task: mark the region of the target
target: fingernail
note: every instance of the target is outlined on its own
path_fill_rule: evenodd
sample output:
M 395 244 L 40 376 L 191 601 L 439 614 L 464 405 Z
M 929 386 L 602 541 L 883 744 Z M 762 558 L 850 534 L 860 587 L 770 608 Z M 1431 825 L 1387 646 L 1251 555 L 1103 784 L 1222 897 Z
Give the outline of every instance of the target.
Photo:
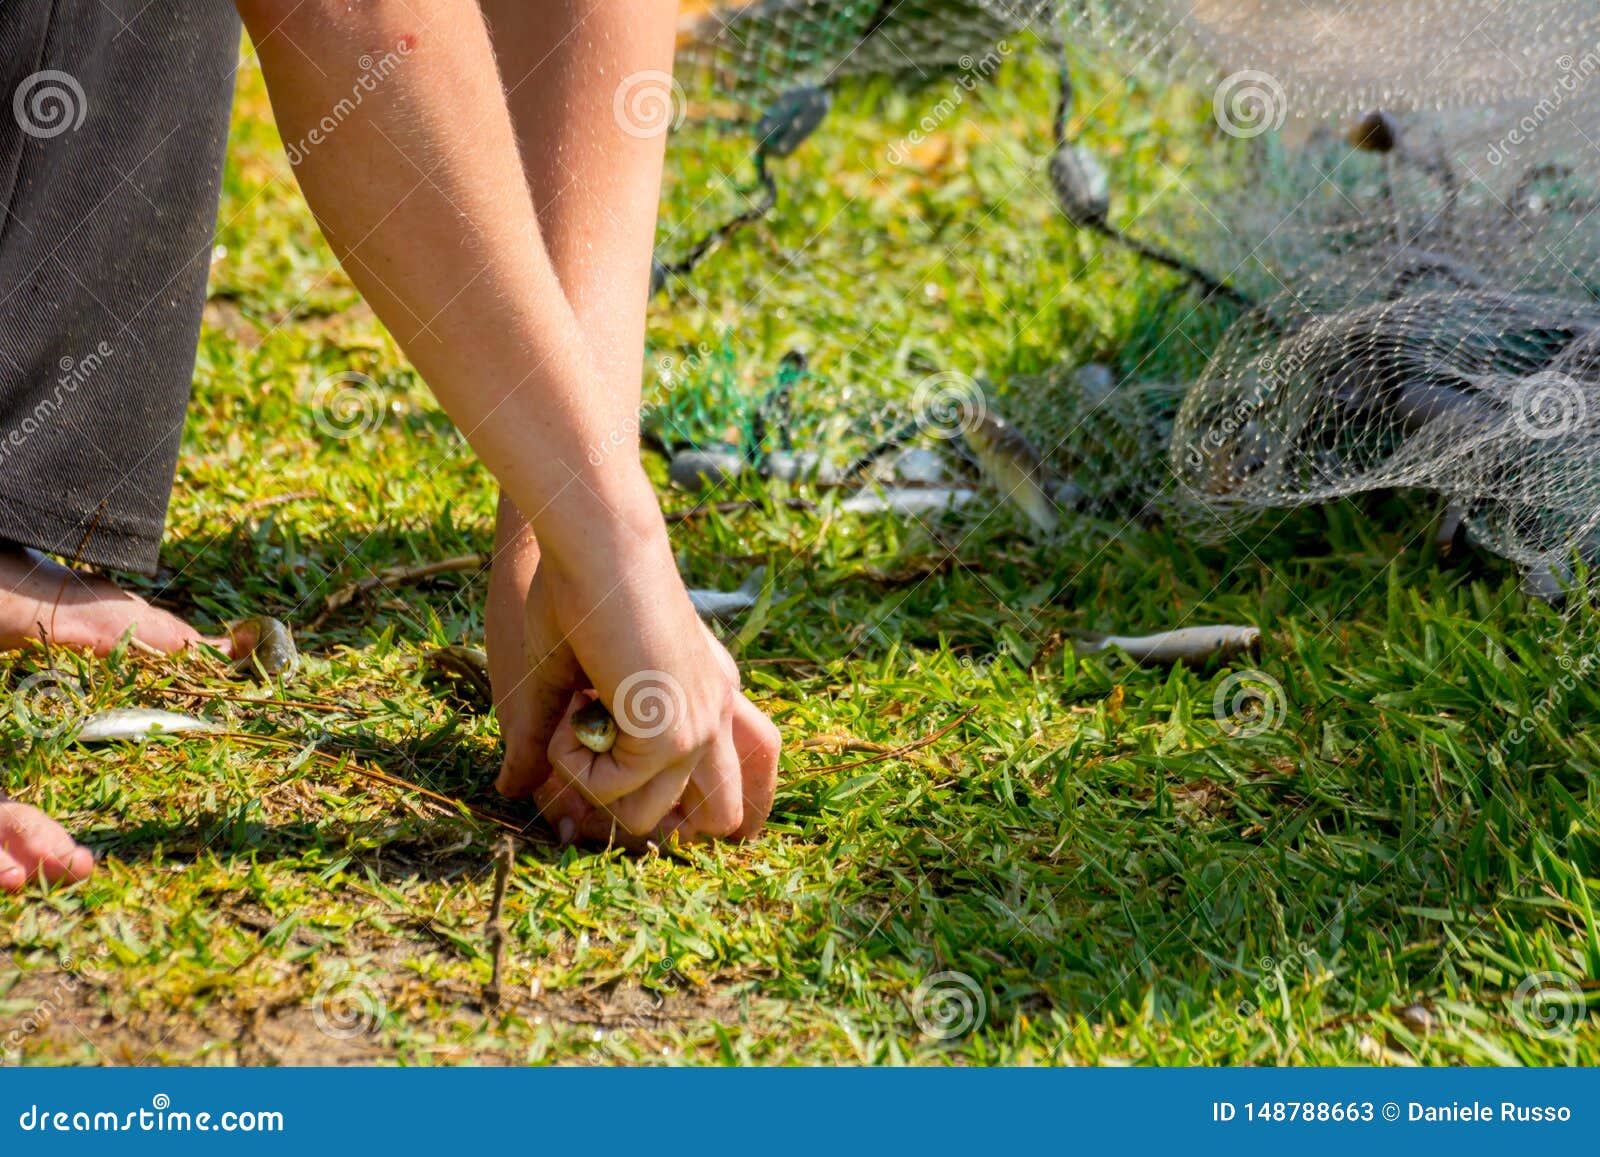
M 574 842 L 577 830 L 576 821 L 570 817 L 562 817 L 558 822 L 557 829 L 559 841 L 564 844 L 570 844 Z
M 0 871 L 0 888 L 9 891 L 19 890 L 26 881 L 27 877 L 23 869 L 13 866 Z

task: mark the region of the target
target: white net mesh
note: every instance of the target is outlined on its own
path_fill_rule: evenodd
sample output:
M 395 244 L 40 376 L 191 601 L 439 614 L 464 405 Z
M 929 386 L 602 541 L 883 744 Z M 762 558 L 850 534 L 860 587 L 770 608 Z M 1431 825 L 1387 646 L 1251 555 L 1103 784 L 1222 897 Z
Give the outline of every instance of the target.
M 1211 308 L 1233 320 L 1203 375 L 1184 389 L 1124 382 L 1109 394 L 1063 380 L 1028 383 L 1062 403 L 1033 429 L 1061 475 L 1147 501 L 1158 494 L 1204 523 L 1229 525 L 1253 512 L 1397 487 L 1435 493 L 1463 518 L 1470 539 L 1522 565 L 1547 594 L 1588 562 L 1600 517 L 1600 217 L 1600 0 L 1065 0 L 1058 4 L 965 0 L 771 0 L 698 18 L 681 66 L 692 111 L 751 124 L 805 85 L 824 90 L 867 75 L 915 85 L 969 63 L 994 43 L 1031 26 L 1051 50 L 1058 37 L 1091 52 L 1109 50 L 1139 83 L 1188 84 L 1201 94 L 1216 123 L 1207 155 L 1168 180 L 1168 192 L 1124 228 L 1115 193 L 1129 176 L 1068 141 L 1063 117 L 1048 175 L 1066 219 L 1185 274 Z M 1165 458 L 1132 452 L 1171 437 Z M 1091 479 L 1097 460 L 1115 477 Z

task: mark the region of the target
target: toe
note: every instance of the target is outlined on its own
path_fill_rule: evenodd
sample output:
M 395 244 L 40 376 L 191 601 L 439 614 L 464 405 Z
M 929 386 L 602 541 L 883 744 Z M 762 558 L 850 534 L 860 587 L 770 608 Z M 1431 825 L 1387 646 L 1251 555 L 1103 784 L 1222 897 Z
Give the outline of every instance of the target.
M 77 844 L 59 824 L 34 808 L 0 797 L 0 857 L 0 889 L 16 891 L 32 878 L 48 884 L 77 882 L 88 877 L 93 871 L 94 863 L 92 853 Z
M 25 886 L 28 876 L 26 870 L 7 853 L 0 849 L 0 892 L 13 893 L 20 891 Z

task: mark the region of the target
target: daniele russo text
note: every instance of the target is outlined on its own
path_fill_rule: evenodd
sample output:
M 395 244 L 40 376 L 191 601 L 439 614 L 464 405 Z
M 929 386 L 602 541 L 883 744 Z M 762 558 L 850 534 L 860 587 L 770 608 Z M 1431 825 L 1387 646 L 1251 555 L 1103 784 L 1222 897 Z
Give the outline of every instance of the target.
M 1411 1101 L 1407 1103 L 1406 1120 L 1414 1122 L 1463 1123 L 1521 1122 L 1567 1122 L 1571 1120 L 1571 1109 L 1564 1105 L 1531 1105 L 1505 1101 L 1494 1104 L 1479 1102 L 1436 1104 Z

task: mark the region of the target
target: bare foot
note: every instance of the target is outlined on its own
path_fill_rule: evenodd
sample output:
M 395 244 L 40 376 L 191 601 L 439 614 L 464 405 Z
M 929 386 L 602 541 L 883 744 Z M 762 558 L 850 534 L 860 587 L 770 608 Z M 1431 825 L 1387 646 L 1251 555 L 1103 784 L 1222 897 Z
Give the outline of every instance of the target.
M 16 650 L 44 636 L 53 645 L 86 649 L 103 656 L 109 653 L 132 627 L 134 640 L 144 647 L 170 654 L 202 640 L 229 652 L 228 640 L 207 638 L 176 617 L 123 590 L 106 578 L 69 569 L 32 550 L 0 546 L 0 650 Z
M 11 799 L 0 791 L 0 892 L 18 893 L 30 880 L 47 884 L 75 882 L 86 878 L 93 872 L 94 860 L 89 850 L 75 843 L 62 827 L 39 810 Z

